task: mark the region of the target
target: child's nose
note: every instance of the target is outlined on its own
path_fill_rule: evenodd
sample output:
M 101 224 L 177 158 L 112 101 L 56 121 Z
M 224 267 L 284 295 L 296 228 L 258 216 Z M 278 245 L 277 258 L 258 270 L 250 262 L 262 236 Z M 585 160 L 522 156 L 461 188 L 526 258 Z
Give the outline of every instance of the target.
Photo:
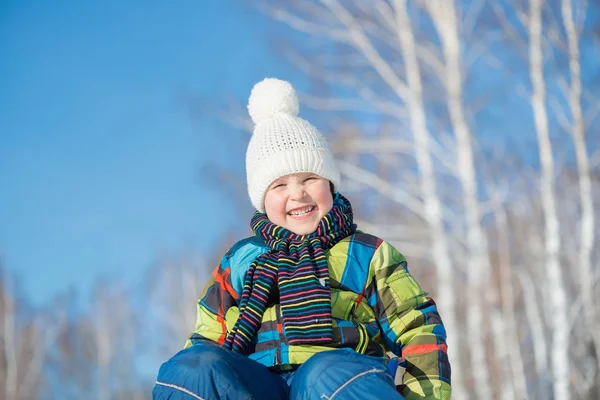
M 305 197 L 305 190 L 303 186 L 301 185 L 294 185 L 292 188 L 292 198 L 295 200 L 299 200 Z

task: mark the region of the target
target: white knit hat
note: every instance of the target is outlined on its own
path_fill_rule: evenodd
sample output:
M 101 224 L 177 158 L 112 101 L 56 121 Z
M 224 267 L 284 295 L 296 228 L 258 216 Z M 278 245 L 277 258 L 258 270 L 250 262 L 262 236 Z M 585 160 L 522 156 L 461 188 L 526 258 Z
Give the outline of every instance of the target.
M 325 138 L 314 126 L 297 116 L 299 109 L 299 102 L 295 90 L 289 82 L 267 77 L 253 87 L 249 100 L 248 111 L 255 125 L 246 155 L 246 165 L 248 192 L 253 205 L 259 212 L 264 212 L 264 199 L 268 186 L 277 179 L 288 174 L 304 172 L 311 172 L 331 181 L 337 191 L 340 181 L 340 174 Z

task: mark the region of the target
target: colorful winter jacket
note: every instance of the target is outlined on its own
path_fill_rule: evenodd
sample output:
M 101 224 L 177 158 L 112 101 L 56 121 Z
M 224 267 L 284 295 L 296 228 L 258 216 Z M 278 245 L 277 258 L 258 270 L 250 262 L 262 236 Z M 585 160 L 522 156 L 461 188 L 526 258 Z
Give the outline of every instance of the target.
M 316 353 L 334 348 L 351 348 L 360 353 L 385 359 L 387 350 L 401 357 L 405 369 L 401 393 L 408 399 L 449 399 L 451 394 L 449 361 L 447 356 L 446 333 L 435 304 L 420 287 L 409 273 L 405 258 L 390 244 L 374 236 L 358 231 L 353 235 L 345 238 L 326 252 L 330 278 L 333 325 L 333 342 L 330 346 L 288 345 L 279 306 L 275 300 L 266 309 L 257 335 L 250 350 L 248 357 L 274 370 L 292 370 Z M 269 249 L 260 238 L 253 236 L 237 243 L 227 252 L 213 274 L 198 302 L 196 329 L 185 346 L 208 343 L 222 345 L 228 333 L 233 327 L 239 314 L 238 303 L 241 297 L 245 274 L 254 259 Z

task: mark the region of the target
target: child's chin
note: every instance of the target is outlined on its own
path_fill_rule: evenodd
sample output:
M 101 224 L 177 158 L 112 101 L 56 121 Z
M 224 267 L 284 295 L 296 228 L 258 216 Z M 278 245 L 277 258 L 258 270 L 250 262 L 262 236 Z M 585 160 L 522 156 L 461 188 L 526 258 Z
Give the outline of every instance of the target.
M 305 224 L 292 224 L 289 229 L 290 230 L 298 235 L 306 235 L 312 233 L 317 229 L 313 228 L 313 224 L 307 224 L 309 223 Z

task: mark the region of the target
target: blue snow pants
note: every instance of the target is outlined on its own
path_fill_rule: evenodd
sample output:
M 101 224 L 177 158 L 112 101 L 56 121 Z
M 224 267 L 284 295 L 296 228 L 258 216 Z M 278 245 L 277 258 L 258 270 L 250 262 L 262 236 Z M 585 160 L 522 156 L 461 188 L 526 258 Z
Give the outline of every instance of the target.
M 271 372 L 263 365 L 246 357 L 217 346 L 209 345 L 195 345 L 181 351 L 161 366 L 152 395 L 153 400 L 210 400 L 217 399 L 240 400 L 250 399 L 259 400 L 324 400 L 373 399 L 400 400 L 404 398 L 396 391 L 393 379 L 385 365 L 377 359 L 344 349 L 328 351 L 316 354 L 294 371 L 285 373 Z

